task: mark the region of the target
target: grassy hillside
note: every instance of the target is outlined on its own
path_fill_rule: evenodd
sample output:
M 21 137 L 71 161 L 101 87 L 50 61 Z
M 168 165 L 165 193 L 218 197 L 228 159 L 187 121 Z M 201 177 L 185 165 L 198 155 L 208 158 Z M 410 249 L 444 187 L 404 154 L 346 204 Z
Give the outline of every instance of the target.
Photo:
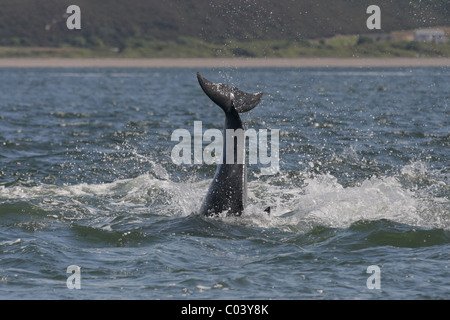
M 0 47 L 0 58 L 18 57 L 27 58 L 37 57 L 46 58 L 54 57 L 73 58 L 163 58 L 181 58 L 202 57 L 206 58 L 217 57 L 225 58 L 232 57 L 258 58 L 263 57 L 293 58 L 304 57 L 450 57 L 450 43 L 445 44 L 421 43 L 403 40 L 388 42 L 366 42 L 360 43 L 357 36 L 349 36 L 317 41 L 304 41 L 300 43 L 283 40 L 257 40 L 252 42 L 232 40 L 225 41 L 223 45 L 209 43 L 195 39 L 183 38 L 165 41 L 157 40 L 142 43 L 138 46 L 128 45 L 121 51 L 117 52 L 108 47 L 81 48 L 75 47 L 14 47 L 8 46 Z
M 376 55 L 380 52 L 386 51 L 393 55 L 448 55 L 449 46 L 397 43 L 393 48 L 392 43 L 359 43 L 350 37 L 347 43 L 332 43 L 326 39 L 338 34 L 345 35 L 411 29 L 441 25 L 450 25 L 450 5 L 448 0 L 421 1 L 417 0 L 376 0 L 381 9 L 382 30 L 371 31 L 366 28 L 366 8 L 374 1 L 364 0 L 275 0 L 125 0 L 41 0 L 2 0 L 0 15 L 0 56 L 139 56 L 176 56 L 274 56 L 351 55 Z M 65 9 L 73 3 L 81 7 L 81 30 L 67 30 Z

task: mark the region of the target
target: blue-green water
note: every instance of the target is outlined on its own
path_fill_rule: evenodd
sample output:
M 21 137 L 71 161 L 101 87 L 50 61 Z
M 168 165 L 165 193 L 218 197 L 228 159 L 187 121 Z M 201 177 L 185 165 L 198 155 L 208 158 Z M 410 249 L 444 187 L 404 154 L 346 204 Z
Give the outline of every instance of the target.
M 449 177 L 450 151 L 450 72 L 448 68 L 408 68 L 202 69 L 0 69 L 0 299 L 450 299 L 450 181 Z M 203 121 L 203 130 L 223 127 L 223 112 L 204 96 L 196 80 L 196 70 L 213 81 L 226 82 L 251 92 L 264 91 L 262 104 L 242 117 L 250 129 L 280 129 L 280 173 L 269 176 L 260 175 L 260 165 L 249 165 L 248 206 L 242 217 L 205 218 L 196 214 L 215 171 L 215 165 L 175 165 L 170 153 L 176 142 L 171 141 L 172 131 L 181 128 L 193 132 L 194 121 Z M 80 290 L 67 288 L 67 266 L 81 266 Z M 377 274 L 367 273 L 368 266 L 379 266 L 378 279 L 368 279 Z M 260 210 L 270 205 L 273 209 L 269 217 Z M 369 289 L 367 281 L 381 287 Z

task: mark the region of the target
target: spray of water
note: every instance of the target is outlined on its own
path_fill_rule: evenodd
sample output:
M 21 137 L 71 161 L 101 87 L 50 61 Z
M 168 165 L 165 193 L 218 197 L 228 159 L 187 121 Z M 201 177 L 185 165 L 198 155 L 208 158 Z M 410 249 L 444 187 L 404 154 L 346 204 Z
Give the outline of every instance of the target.
M 257 179 L 249 181 L 248 192 L 248 206 L 242 217 L 218 217 L 227 223 L 266 228 L 275 228 L 291 232 L 306 232 L 315 226 L 324 226 L 334 228 L 346 228 L 358 221 L 371 221 L 383 219 L 418 227 L 450 229 L 449 207 L 450 202 L 444 193 L 448 188 L 443 175 L 429 170 L 424 164 L 419 162 L 405 166 L 397 176 L 373 177 L 354 186 L 346 187 L 339 183 L 337 178 L 330 174 L 281 173 L 265 180 Z M 98 219 L 106 229 L 110 218 L 125 214 L 137 218 L 154 216 L 183 217 L 196 215 L 210 181 L 193 178 L 188 181 L 178 182 L 172 181 L 169 174 L 162 166 L 155 164 L 152 173 L 140 175 L 136 178 L 122 179 L 110 183 L 92 184 L 81 183 L 74 185 L 59 186 L 51 185 L 0 187 L 0 198 L 4 201 L 14 201 L 23 200 L 34 203 L 54 215 L 62 214 L 61 219 L 77 220 L 88 219 Z M 272 206 L 272 211 L 269 215 L 262 210 L 267 206 Z M 298 178 L 303 183 L 296 183 Z

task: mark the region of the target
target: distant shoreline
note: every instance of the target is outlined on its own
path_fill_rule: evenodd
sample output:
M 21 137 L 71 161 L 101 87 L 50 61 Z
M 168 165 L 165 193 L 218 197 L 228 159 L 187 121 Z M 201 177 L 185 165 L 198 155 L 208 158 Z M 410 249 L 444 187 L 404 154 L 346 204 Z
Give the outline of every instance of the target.
M 131 59 L 127 58 L 0 58 L 0 68 L 27 68 L 50 67 L 64 67 L 68 68 L 85 67 L 130 67 L 153 68 L 209 68 L 232 67 L 236 68 L 247 67 L 359 67 L 413 67 L 436 66 L 450 66 L 450 58 L 292 58 L 288 59 L 280 58 L 251 58 L 247 59 L 239 58 L 156 58 L 149 59 L 143 58 Z

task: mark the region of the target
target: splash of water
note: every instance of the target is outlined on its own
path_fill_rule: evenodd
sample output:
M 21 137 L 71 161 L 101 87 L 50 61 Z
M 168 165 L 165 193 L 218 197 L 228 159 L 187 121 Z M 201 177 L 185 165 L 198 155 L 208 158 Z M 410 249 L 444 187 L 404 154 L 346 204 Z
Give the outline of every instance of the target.
M 414 163 L 403 168 L 397 176 L 374 177 L 365 180 L 354 186 L 345 187 L 331 174 L 317 174 L 310 176 L 300 173 L 296 177 L 278 176 L 271 177 L 264 181 L 257 179 L 249 182 L 249 198 L 247 210 L 241 218 L 225 217 L 218 218 L 228 223 L 266 228 L 273 228 L 294 232 L 305 232 L 318 225 L 334 228 L 346 228 L 358 221 L 373 221 L 383 219 L 418 227 L 450 229 L 449 207 L 450 202 L 447 197 L 435 194 L 435 188 L 448 188 L 444 176 L 428 171 L 422 163 Z M 2 202 L 24 200 L 33 202 L 38 206 L 56 214 L 63 211 L 64 219 L 84 219 L 91 218 L 109 221 L 106 217 L 121 215 L 139 216 L 145 214 L 174 217 L 185 217 L 196 214 L 210 181 L 195 178 L 182 182 L 172 182 L 163 167 L 155 166 L 160 175 L 144 174 L 134 178 L 118 180 L 110 183 L 94 184 L 81 184 L 61 186 L 49 185 L 0 187 L 0 198 Z M 425 184 L 422 180 L 425 174 L 435 176 Z M 273 207 L 270 216 L 263 211 L 268 206 Z M 296 179 L 304 179 L 302 184 L 291 183 Z M 411 180 L 421 184 L 412 187 Z

